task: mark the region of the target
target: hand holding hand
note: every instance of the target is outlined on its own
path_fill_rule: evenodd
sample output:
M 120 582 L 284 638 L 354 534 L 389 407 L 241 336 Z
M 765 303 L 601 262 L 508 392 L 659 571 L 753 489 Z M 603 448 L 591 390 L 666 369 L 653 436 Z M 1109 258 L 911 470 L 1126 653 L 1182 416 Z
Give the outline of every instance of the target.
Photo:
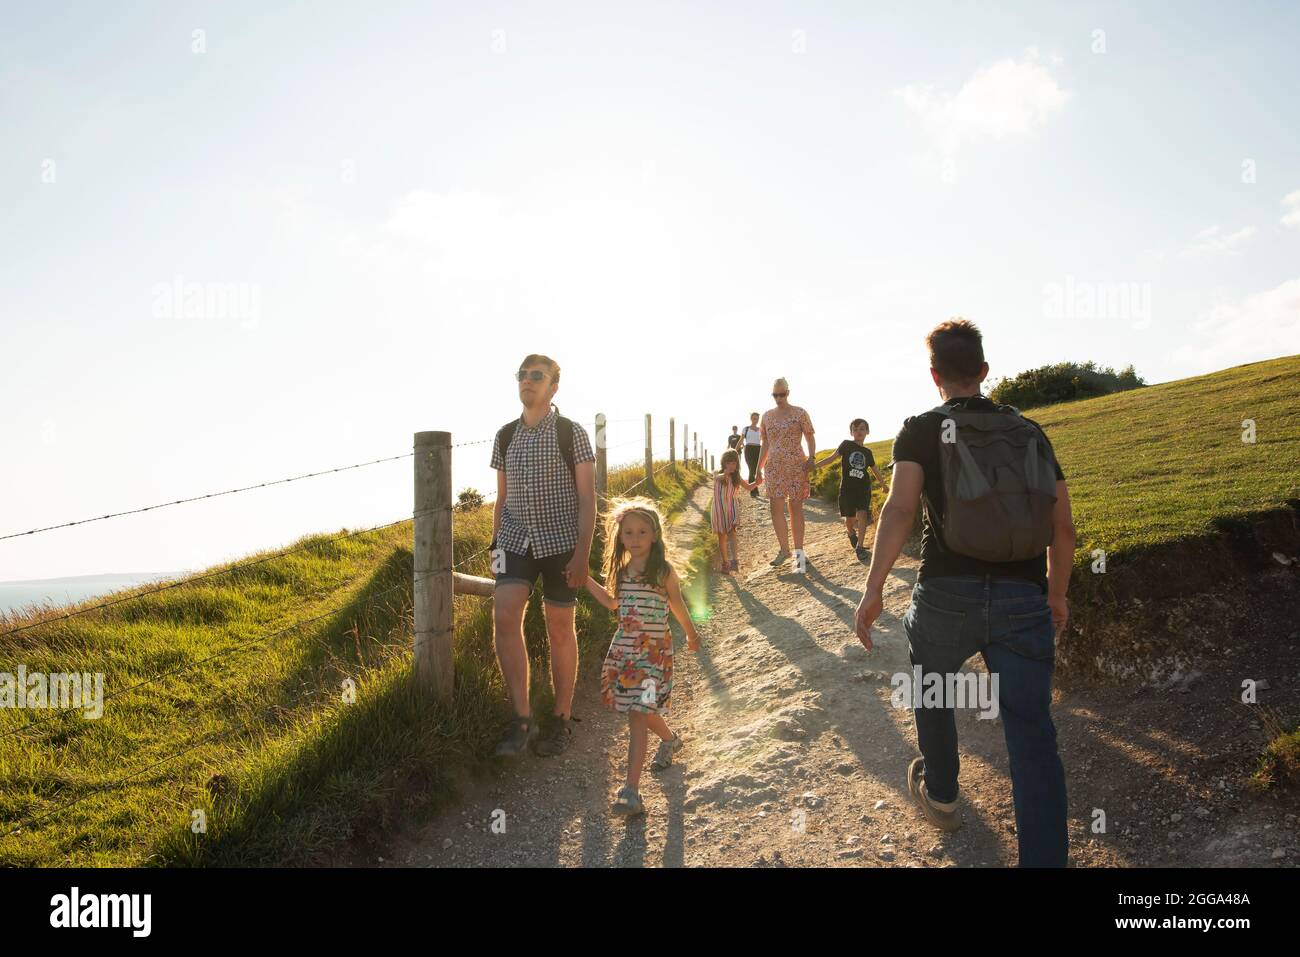
M 566 566 L 564 573 L 566 584 L 572 588 L 580 588 L 585 586 L 589 573 L 588 565 L 585 557 L 576 552 Z

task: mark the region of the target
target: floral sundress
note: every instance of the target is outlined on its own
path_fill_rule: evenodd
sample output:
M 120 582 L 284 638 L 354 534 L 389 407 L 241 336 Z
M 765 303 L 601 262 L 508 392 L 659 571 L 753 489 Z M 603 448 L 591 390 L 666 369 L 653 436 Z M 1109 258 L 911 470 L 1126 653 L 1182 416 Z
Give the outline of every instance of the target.
M 619 587 L 619 624 L 602 667 L 601 694 L 602 704 L 618 712 L 658 713 L 667 710 L 672 686 L 672 638 L 668 623 L 669 607 L 665 590 L 652 585 L 642 577 L 624 576 Z
M 809 472 L 805 468 L 807 455 L 802 443 L 803 437 L 814 433 L 809 414 L 800 407 L 788 406 L 785 410 L 773 409 L 764 413 L 761 423 L 764 441 L 770 446 L 763 472 L 768 498 L 787 498 L 798 502 L 810 496 Z

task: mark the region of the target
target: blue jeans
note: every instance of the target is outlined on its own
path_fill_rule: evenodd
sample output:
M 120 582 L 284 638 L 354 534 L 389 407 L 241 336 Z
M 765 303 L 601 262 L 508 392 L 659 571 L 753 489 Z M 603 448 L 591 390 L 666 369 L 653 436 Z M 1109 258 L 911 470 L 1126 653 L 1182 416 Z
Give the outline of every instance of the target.
M 1055 655 L 1054 628 L 1044 592 L 1033 582 L 984 576 L 951 576 L 917 582 L 904 621 L 913 667 L 920 666 L 923 675 L 956 673 L 974 653 L 981 653 L 990 675 L 998 675 L 998 708 L 1004 727 L 1012 783 L 1020 866 L 1066 866 L 1068 846 L 1065 774 L 1057 749 L 1056 731 L 1050 714 L 1051 686 Z M 940 707 L 915 707 L 914 714 L 919 745 L 923 757 L 926 788 L 933 799 L 944 802 L 957 800 L 960 760 L 954 711 L 951 700 Z

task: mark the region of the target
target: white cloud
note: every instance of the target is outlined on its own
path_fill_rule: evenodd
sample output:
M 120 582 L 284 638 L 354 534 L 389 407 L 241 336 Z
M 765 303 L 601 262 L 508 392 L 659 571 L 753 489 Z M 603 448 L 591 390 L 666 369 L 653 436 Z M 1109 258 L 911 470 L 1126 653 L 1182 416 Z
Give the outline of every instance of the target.
M 1211 254 L 1236 254 L 1255 232 L 1255 227 L 1247 226 L 1231 233 L 1221 233 L 1218 225 L 1214 225 L 1201 230 L 1197 234 L 1193 243 L 1183 250 L 1182 256 L 1193 256 Z
M 1036 51 L 1031 48 L 1020 61 L 1008 58 L 981 68 L 954 93 L 929 86 L 909 85 L 893 91 L 908 109 L 919 117 L 927 131 L 945 152 L 951 153 L 963 144 L 987 140 L 1000 141 L 1026 138 L 1044 125 L 1049 117 L 1062 109 L 1070 94 L 1062 89 Z
M 1231 365 L 1300 353 L 1300 278 L 1289 280 L 1272 289 L 1237 299 L 1225 297 L 1199 316 L 1192 328 L 1193 340 L 1175 352 L 1175 360 L 1193 362 L 1202 367 L 1222 368 Z
M 1283 198 L 1282 203 L 1287 209 L 1281 220 L 1282 224 L 1289 227 L 1300 228 L 1300 190 L 1296 190 Z

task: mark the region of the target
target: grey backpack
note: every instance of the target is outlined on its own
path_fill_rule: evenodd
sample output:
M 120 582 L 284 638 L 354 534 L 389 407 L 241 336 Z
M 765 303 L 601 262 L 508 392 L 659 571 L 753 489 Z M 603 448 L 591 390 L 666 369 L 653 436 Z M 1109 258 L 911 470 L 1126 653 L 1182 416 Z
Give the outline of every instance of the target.
M 951 551 L 987 562 L 1013 562 L 1039 557 L 1053 541 L 1056 475 L 1054 454 L 1043 432 L 1011 406 L 1002 405 L 995 409 L 973 410 L 943 406 L 930 410 L 942 416 L 939 447 L 940 469 L 945 501 L 942 523 L 944 545 Z

